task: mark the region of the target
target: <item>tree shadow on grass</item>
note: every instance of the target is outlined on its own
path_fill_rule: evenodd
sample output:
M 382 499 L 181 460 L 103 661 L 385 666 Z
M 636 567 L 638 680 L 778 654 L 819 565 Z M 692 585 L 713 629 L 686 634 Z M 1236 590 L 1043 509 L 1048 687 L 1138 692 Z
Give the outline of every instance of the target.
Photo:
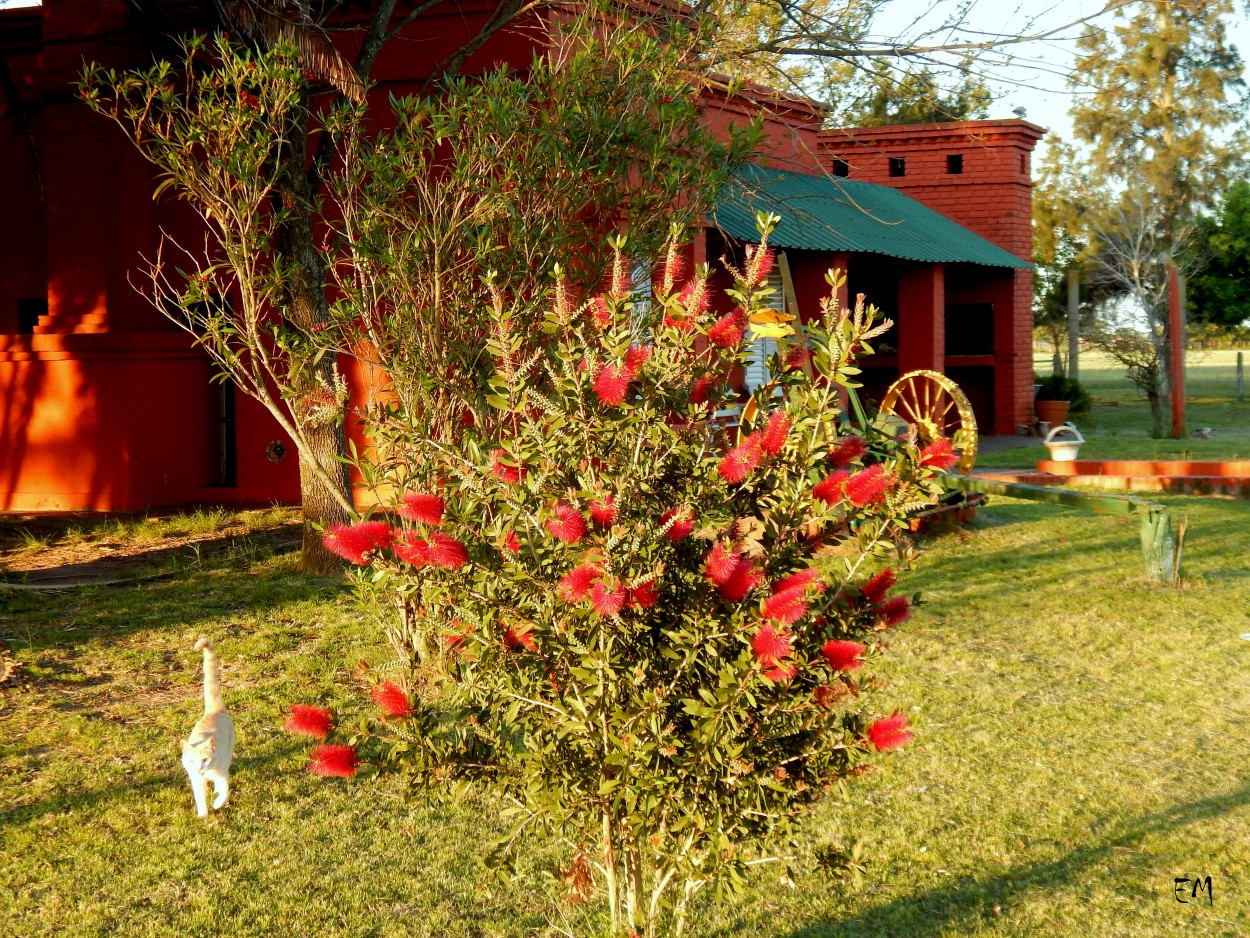
M 86 586 L 49 595 L 0 591 L 0 640 L 19 658 L 34 664 L 29 655 L 49 650 L 72 659 L 82 652 L 75 650 L 93 641 L 119 639 L 140 631 L 182 631 L 195 629 L 200 623 L 253 617 L 268 609 L 315 600 L 333 601 L 342 590 L 339 580 L 302 574 L 291 568 L 257 569 L 254 563 L 273 556 L 248 554 L 216 563 L 193 565 L 158 579 L 114 585 Z
M 1223 794 L 1183 803 L 1133 821 L 1115 835 L 1103 841 L 1082 846 L 1060 860 L 1020 867 L 983 879 L 962 878 L 946 886 L 914 893 L 842 920 L 814 923 L 792 932 L 787 938 L 832 938 L 836 936 L 906 936 L 910 938 L 932 938 L 953 932 L 972 933 L 993 914 L 994 906 L 1010 905 L 1014 899 L 1039 888 L 1054 896 L 1056 902 L 1081 900 L 1081 879 L 1088 870 L 1109 860 L 1115 851 L 1134 848 L 1148 837 L 1226 814 L 1250 804 L 1250 783 Z M 1194 872 L 1178 870 L 1177 876 Z M 1172 885 L 1170 881 L 1161 884 L 1168 889 Z
M 193 814 L 193 804 L 190 786 L 186 774 L 178 765 L 176 747 L 170 750 L 170 764 L 176 767 L 168 771 L 149 774 L 140 778 L 129 779 L 107 787 L 53 796 L 37 803 L 22 805 L 0 813 L 0 830 L 17 827 L 51 814 L 66 812 L 78 813 L 123 808 L 125 803 L 133 803 L 150 797 L 165 789 L 173 789 L 186 794 L 186 803 Z M 254 770 L 291 755 L 286 751 L 275 751 L 270 753 L 234 759 L 231 768 L 231 780 L 232 790 L 241 780 L 246 786 Z M 253 793 L 261 794 L 263 789 L 257 787 Z

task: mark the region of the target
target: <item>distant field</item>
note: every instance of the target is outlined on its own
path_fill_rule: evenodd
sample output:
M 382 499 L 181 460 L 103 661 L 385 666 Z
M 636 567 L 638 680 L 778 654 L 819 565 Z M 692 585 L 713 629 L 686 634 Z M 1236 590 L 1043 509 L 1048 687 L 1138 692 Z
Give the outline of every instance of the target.
M 1230 350 L 1190 351 L 1187 362 L 1187 392 L 1190 403 L 1198 403 L 1222 401 L 1231 402 L 1234 398 L 1236 351 Z M 1124 368 L 1104 354 L 1084 352 L 1080 360 L 1079 376 L 1082 384 L 1100 401 L 1136 402 L 1144 400 L 1139 392 L 1127 381 Z M 1034 372 L 1048 375 L 1052 370 L 1052 354 L 1035 352 L 1033 362 Z M 1250 351 L 1243 351 L 1246 365 L 1250 369 Z
M 1124 369 L 1105 355 L 1086 352 L 1080 362 L 1080 380 L 1096 401 L 1089 414 L 1072 417 L 1087 442 L 1080 452 L 1081 459 L 1168 459 L 1213 460 L 1250 459 L 1250 404 L 1237 404 L 1234 399 L 1236 351 L 1216 350 L 1189 353 L 1187 365 L 1187 392 L 1186 425 L 1190 435 L 1183 439 L 1150 439 L 1151 418 L 1148 403 L 1126 378 Z M 981 468 L 1023 468 L 1049 456 L 1037 438 L 1021 437 L 1019 446 L 979 456 L 976 464 Z M 1052 361 L 1050 352 L 1034 352 L 1034 372 L 1049 375 Z M 1211 427 L 1215 434 L 1212 440 L 1193 439 L 1192 430 L 1202 427 Z M 1250 368 L 1250 351 L 1243 353 Z M 1165 429 L 1170 428 L 1170 412 Z

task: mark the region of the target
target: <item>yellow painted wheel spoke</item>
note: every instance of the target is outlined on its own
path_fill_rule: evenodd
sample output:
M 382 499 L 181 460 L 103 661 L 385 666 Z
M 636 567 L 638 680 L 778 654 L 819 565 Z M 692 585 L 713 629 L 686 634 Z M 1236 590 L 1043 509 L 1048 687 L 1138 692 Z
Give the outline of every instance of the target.
M 922 370 L 905 374 L 888 389 L 881 406 L 882 413 L 894 415 L 914 426 L 923 443 L 929 443 L 938 438 L 952 439 L 962 430 L 964 442 L 957 451 L 960 455 L 959 472 L 968 473 L 974 465 L 977 447 L 977 426 L 970 402 L 955 383 L 940 373 Z

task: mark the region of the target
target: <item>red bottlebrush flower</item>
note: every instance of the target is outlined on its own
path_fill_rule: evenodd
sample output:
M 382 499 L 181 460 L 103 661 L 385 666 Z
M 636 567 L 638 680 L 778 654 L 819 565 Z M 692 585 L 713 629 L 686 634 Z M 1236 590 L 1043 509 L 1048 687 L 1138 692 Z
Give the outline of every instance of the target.
M 615 498 L 610 495 L 602 500 L 592 500 L 589 505 L 589 512 L 594 522 L 603 527 L 609 527 L 614 523 L 616 516 L 616 505 Z
M 429 563 L 441 568 L 454 571 L 463 567 L 468 560 L 467 551 L 464 545 L 452 536 L 439 532 L 431 532 L 428 536 L 428 542 L 427 555 Z
M 520 542 L 514 530 L 508 530 L 503 536 L 501 546 L 503 550 L 514 555 L 519 553 L 520 549 Z
M 555 517 L 548 519 L 545 523 L 545 527 L 554 537 L 568 544 L 577 544 L 585 533 L 586 528 L 584 519 L 579 511 L 571 505 L 565 502 L 560 502 L 555 508 Z
M 553 310 L 560 321 L 566 323 L 572 320 L 575 304 L 573 298 L 568 290 L 564 278 L 556 280 L 553 299 Z M 511 187 L 510 182 L 505 189 Z
M 946 472 L 958 463 L 960 456 L 952 451 L 952 444 L 949 439 L 943 438 L 931 442 L 922 449 L 920 455 L 920 465 Z
M 695 520 L 692 510 L 683 506 L 669 509 L 661 517 L 660 521 L 661 527 L 667 526 L 665 536 L 673 543 L 679 542 L 689 535 L 695 528 Z
M 615 252 L 610 284 L 610 291 L 615 298 L 623 298 L 629 295 L 633 289 L 633 280 L 629 262 L 625 255 L 619 251 Z
M 909 727 L 907 717 L 897 712 L 891 716 L 878 719 L 869 726 L 867 731 L 868 739 L 877 751 L 886 751 L 898 748 L 912 741 L 913 735 L 908 731 Z
M 617 406 L 624 402 L 628 392 L 631 376 L 625 367 L 613 365 L 606 365 L 599 373 L 595 380 L 593 388 L 601 403 L 607 406 Z
M 684 277 L 686 270 L 686 260 L 676 245 L 671 245 L 664 260 L 661 281 L 666 291 L 670 291 L 675 283 Z
M 887 568 L 872 577 L 862 588 L 861 593 L 869 602 L 875 605 L 882 602 L 886 594 L 896 584 L 896 577 L 894 571 Z
M 808 612 L 809 604 L 804 596 L 805 590 L 804 586 L 800 586 L 776 592 L 761 604 L 761 613 L 765 619 L 784 624 L 791 624 L 802 618 Z
M 832 689 L 827 685 L 822 684 L 816 687 L 813 691 L 812 697 L 815 704 L 823 709 L 827 709 L 832 704 L 834 693 Z
M 864 455 L 867 451 L 867 444 L 863 439 L 857 436 L 848 436 L 842 438 L 834 449 L 829 452 L 828 458 L 831 463 L 838 466 L 843 466 Z
M 816 567 L 809 567 L 791 574 L 775 583 L 773 587 L 773 593 L 778 594 L 791 589 L 799 588 L 806 589 L 811 586 L 818 593 L 824 593 L 825 587 L 821 573 Z
M 771 272 L 775 261 L 775 256 L 773 250 L 756 247 L 748 261 L 747 277 L 749 285 L 753 288 L 757 287 L 764 283 Z
M 579 602 L 585 599 L 589 593 L 592 584 L 602 576 L 603 572 L 602 568 L 595 564 L 586 563 L 572 569 L 560 579 L 557 589 L 559 594 L 566 602 Z
M 286 731 L 294 734 L 310 736 L 319 739 L 325 739 L 332 727 L 331 714 L 328 708 L 302 704 L 293 704 L 290 709 L 290 713 L 284 727 Z
M 351 746 L 323 744 L 313 747 L 311 755 L 310 774 L 329 777 L 348 778 L 354 777 L 360 762 L 355 748 Z
M 678 328 L 688 329 L 694 320 L 700 317 L 707 311 L 709 299 L 706 279 L 701 277 L 686 284 L 678 295 L 678 301 L 686 313 L 687 319 L 678 323 Z
M 846 640 L 829 640 L 823 646 L 821 652 L 826 661 L 831 669 L 837 671 L 850 671 L 859 669 L 864 664 L 863 655 L 866 649 L 865 645 L 857 642 Z
M 612 323 L 613 315 L 611 308 L 607 299 L 601 295 L 594 298 L 590 307 L 590 312 L 593 323 L 600 330 L 605 329 Z
M 898 596 L 887 600 L 883 603 L 877 612 L 879 620 L 887 627 L 892 627 L 906 621 L 910 616 L 910 603 L 906 596 Z
M 773 412 L 759 437 L 759 445 L 765 454 L 774 456 L 780 453 L 784 445 L 790 426 L 790 419 L 784 410 L 779 409 Z
M 400 718 L 410 716 L 413 711 L 406 693 L 393 682 L 385 681 L 374 686 L 371 692 L 372 699 L 384 715 L 389 717 Z
M 658 589 L 656 581 L 653 579 L 627 590 L 626 607 L 651 608 L 658 602 Z
M 334 554 L 355 565 L 366 565 L 369 561 L 370 554 L 376 547 L 374 539 L 367 533 L 354 526 L 339 523 L 335 523 L 328 526 L 323 539 L 324 546 Z
M 717 542 L 705 557 L 705 563 L 707 575 L 712 582 L 719 585 L 725 583 L 737 569 L 742 556 L 737 551 L 726 548 L 722 543 Z
M 624 370 L 630 380 L 635 379 L 652 355 L 652 348 L 649 346 L 631 345 L 626 355 Z
M 710 375 L 704 375 L 696 380 L 690 392 L 690 400 L 692 404 L 701 405 L 707 403 L 710 397 L 716 382 L 714 376 Z
M 801 369 L 806 365 L 809 359 L 809 354 L 807 348 L 801 345 L 793 345 L 789 350 L 786 357 L 786 366 L 788 370 Z
M 617 581 L 609 582 L 600 578 L 593 585 L 591 591 L 591 601 L 596 612 L 603 616 L 617 615 L 625 605 L 627 594 L 625 587 Z
M 796 662 L 788 662 L 784 663 L 778 663 L 765 667 L 763 671 L 763 676 L 768 680 L 775 683 L 788 683 L 794 677 L 798 670 L 798 666 Z
M 722 599 L 728 602 L 740 602 L 763 581 L 763 577 L 754 567 L 750 560 L 744 557 L 740 559 L 736 568 L 724 583 L 719 584 L 717 588 Z
M 517 484 L 525 478 L 526 470 L 522 467 L 505 464 L 502 460 L 506 455 L 503 449 L 496 449 L 492 451 L 492 463 L 490 467 L 491 473 L 502 482 L 509 484 Z
M 846 483 L 846 493 L 853 505 L 857 507 L 864 507 L 881 502 L 896 483 L 896 477 L 886 473 L 881 465 L 873 465 L 851 477 Z
M 416 493 L 409 492 L 402 496 L 403 504 L 399 507 L 397 512 L 402 519 L 434 526 L 440 525 L 445 507 L 442 499 L 435 495 Z
M 353 527 L 372 539 L 375 548 L 382 549 L 392 546 L 396 538 L 396 531 L 388 522 L 379 520 L 359 521 Z
M 762 459 L 761 441 L 753 434 L 742 443 L 729 451 L 723 458 L 718 466 L 718 470 L 723 479 L 730 484 L 736 484 L 742 482 L 760 463 Z
M 395 545 L 394 549 L 397 556 L 405 562 L 415 567 L 422 567 L 430 564 L 430 544 L 414 532 L 407 532 L 403 541 Z
M 844 497 L 844 487 L 851 473 L 844 470 L 840 470 L 831 474 L 813 487 L 812 496 L 830 505 L 837 503 Z
M 736 348 L 742 344 L 747 323 L 747 315 L 742 309 L 738 308 L 719 318 L 707 331 L 707 337 L 709 342 L 716 347 L 724 349 Z
M 774 665 L 790 655 L 792 648 L 792 637 L 786 632 L 777 630 L 770 624 L 762 624 L 752 640 L 752 649 L 758 661 L 765 665 Z
M 530 651 L 537 650 L 537 643 L 533 635 L 529 624 L 523 624 L 515 627 L 506 627 L 504 635 L 504 641 L 507 648 L 511 651 L 517 651 L 523 648 Z

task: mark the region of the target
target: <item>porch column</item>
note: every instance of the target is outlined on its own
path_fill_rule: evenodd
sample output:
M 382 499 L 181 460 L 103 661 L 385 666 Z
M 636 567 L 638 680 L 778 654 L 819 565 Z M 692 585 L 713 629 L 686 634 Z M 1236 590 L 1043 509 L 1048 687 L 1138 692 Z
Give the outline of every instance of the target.
M 939 263 L 905 268 L 900 271 L 898 289 L 898 358 L 900 375 L 917 370 L 924 369 L 942 372 L 944 368 L 945 322 L 945 290 L 944 265 Z
M 1032 311 L 1032 271 L 1016 269 L 1003 272 L 993 290 L 995 347 L 994 351 L 995 397 L 994 403 L 995 425 L 992 431 L 999 434 L 1014 434 L 1018 426 L 1031 422 L 1033 408 L 1032 367 L 1033 318 Z

